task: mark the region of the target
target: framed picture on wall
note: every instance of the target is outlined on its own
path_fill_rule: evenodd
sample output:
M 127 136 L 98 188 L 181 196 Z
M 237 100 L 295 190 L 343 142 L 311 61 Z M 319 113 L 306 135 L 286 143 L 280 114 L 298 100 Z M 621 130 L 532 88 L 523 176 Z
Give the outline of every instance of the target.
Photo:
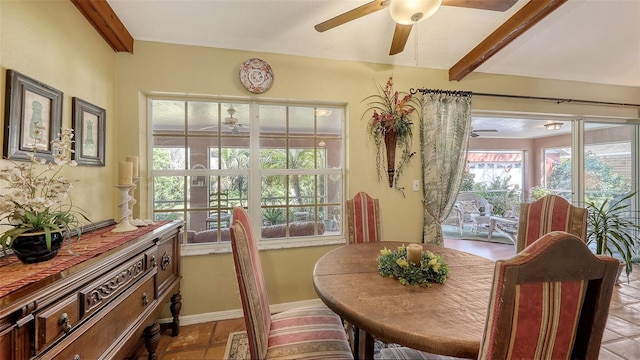
M 57 138 L 61 128 L 62 116 L 62 104 L 63 92 L 13 70 L 8 69 L 6 74 L 4 146 L 3 151 L 5 157 L 14 160 L 29 160 L 33 153 L 38 158 L 53 162 L 52 141 Z
M 77 161 L 78 165 L 95 166 L 105 166 L 105 124 L 106 110 L 74 96 L 72 103 L 72 111 L 75 137 L 73 158 Z

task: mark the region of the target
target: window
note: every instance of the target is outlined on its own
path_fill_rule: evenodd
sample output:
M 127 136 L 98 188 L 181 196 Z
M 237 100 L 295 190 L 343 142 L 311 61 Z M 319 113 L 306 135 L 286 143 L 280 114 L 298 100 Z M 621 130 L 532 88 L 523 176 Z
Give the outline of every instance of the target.
M 254 232 L 261 235 L 261 242 L 302 244 L 321 241 L 332 238 L 342 239 L 343 179 L 343 144 L 344 108 L 339 106 L 297 104 L 166 99 L 154 98 L 149 100 L 152 143 L 153 213 L 154 219 L 185 219 L 187 231 L 186 244 L 228 244 L 233 207 L 240 206 L 248 209 L 254 223 Z
M 585 122 L 584 152 L 584 182 L 585 200 L 597 202 L 621 196 L 634 190 L 632 186 L 635 180 L 633 163 L 634 129 L 635 125 L 624 125 L 589 122 Z
M 468 151 L 467 156 L 467 166 L 463 181 L 461 188 L 462 191 L 472 191 L 486 199 L 493 205 L 493 213 L 500 216 L 511 215 L 513 211 L 519 204 L 522 200 L 522 194 L 524 159 L 523 151 L 486 151 L 478 150 L 476 151 Z
M 548 193 L 551 193 L 562 197 L 569 201 L 572 201 L 572 179 L 572 153 L 570 145 L 566 147 L 550 148 L 544 150 L 544 163 L 543 172 L 544 170 L 543 185 L 545 191 L 541 192 L 536 198 Z

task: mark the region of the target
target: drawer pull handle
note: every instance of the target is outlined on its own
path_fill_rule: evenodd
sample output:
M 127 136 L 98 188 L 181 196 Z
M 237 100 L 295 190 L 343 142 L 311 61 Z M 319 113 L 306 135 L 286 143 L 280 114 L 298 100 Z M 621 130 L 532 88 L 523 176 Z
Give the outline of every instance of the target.
M 58 325 L 61 326 L 62 330 L 65 334 L 68 334 L 72 328 L 69 322 L 69 319 L 67 313 L 62 313 L 64 314 L 61 314 L 59 319 L 58 321 Z
M 153 267 L 157 267 L 157 259 L 155 255 L 154 254 L 151 258 L 151 262 Z
M 170 255 L 169 254 L 165 252 L 162 257 L 161 264 L 161 269 L 163 270 L 167 270 L 168 267 L 172 260 Z
M 81 360 L 81 358 L 79 354 L 75 354 L 73 358 L 73 360 Z
M 145 293 L 143 293 L 142 298 L 142 302 L 144 306 L 145 306 L 149 303 L 147 294 Z

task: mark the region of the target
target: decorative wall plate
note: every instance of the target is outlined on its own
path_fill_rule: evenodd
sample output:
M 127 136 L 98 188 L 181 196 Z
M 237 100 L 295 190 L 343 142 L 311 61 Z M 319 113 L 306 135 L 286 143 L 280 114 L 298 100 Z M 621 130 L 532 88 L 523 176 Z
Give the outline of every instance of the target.
M 271 66 L 261 59 L 256 58 L 252 58 L 245 61 L 240 67 L 240 80 L 243 86 L 250 92 L 259 94 L 264 92 L 270 88 L 274 79 L 274 75 Z

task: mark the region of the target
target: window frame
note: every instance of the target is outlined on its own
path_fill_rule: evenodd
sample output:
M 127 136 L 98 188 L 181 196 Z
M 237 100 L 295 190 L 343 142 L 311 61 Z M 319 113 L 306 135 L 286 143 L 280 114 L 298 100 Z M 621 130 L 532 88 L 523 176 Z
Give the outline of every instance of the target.
M 210 177 L 222 177 L 246 174 L 248 181 L 248 212 L 251 218 L 254 234 L 261 234 L 261 178 L 267 175 L 312 175 L 339 176 L 340 193 L 338 194 L 340 213 L 344 214 L 345 197 L 346 139 L 347 109 L 344 103 L 299 102 L 293 101 L 263 101 L 247 98 L 199 97 L 147 95 L 148 144 L 149 182 L 148 193 L 148 212 L 154 216 L 154 178 L 158 176 L 183 176 L 185 180 L 185 199 L 181 210 L 185 216 L 194 211 L 188 198 L 191 184 L 191 177 L 201 176 Z M 320 169 L 316 163 L 313 169 L 263 169 L 260 165 L 260 132 L 259 109 L 261 105 L 269 105 L 289 107 L 333 108 L 342 112 L 339 138 L 340 144 L 340 166 L 336 168 L 329 168 L 325 166 Z M 188 121 L 189 102 L 210 102 L 218 105 L 218 125 L 223 126 L 221 121 L 224 117 L 223 104 L 248 104 L 250 123 L 248 137 L 250 156 L 248 169 L 212 169 L 208 160 L 204 167 L 194 168 L 188 155 L 191 151 L 189 139 L 201 136 L 191 133 Z M 186 157 L 186 169 L 157 170 L 153 168 L 153 158 L 155 137 L 159 135 L 153 131 L 153 101 L 176 101 L 185 103 L 184 126 L 182 133 L 175 135 L 185 139 L 184 146 Z M 259 237 L 258 244 L 260 249 L 275 249 L 346 244 L 346 235 L 341 222 L 339 226 L 340 232 L 336 235 L 328 235 L 263 239 Z M 182 244 L 182 255 L 187 256 L 231 252 L 230 241 L 216 242 L 193 244 Z M 225 140 L 234 136 L 220 133 L 218 137 L 218 145 L 207 144 L 207 156 L 210 157 L 211 149 L 223 149 Z M 318 133 L 318 129 L 314 128 L 312 137 L 316 139 L 322 136 Z M 321 206 L 316 199 L 312 206 Z M 289 140 L 288 133 L 283 136 Z M 344 222 L 344 215 L 339 221 Z M 320 190 L 316 189 L 316 196 Z M 325 155 L 325 165 L 327 160 Z

